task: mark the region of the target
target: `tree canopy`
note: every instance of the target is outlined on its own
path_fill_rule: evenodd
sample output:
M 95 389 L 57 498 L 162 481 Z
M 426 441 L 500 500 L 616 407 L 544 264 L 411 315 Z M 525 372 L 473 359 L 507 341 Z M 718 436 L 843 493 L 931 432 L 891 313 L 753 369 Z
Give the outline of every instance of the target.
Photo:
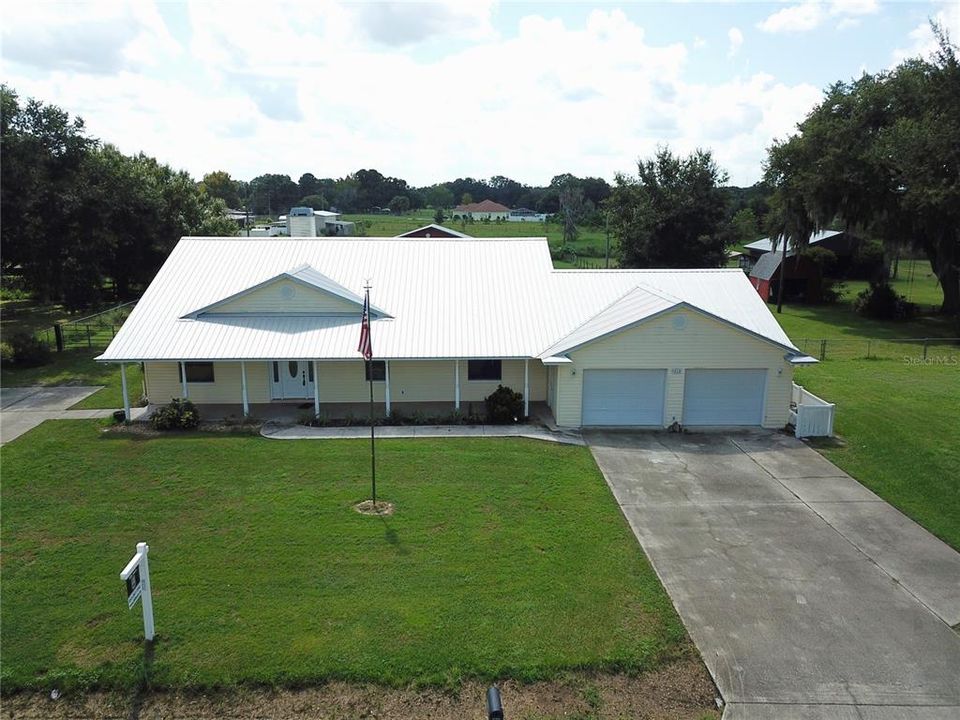
M 30 100 L 22 104 L 14 91 L 1 85 L 2 125 L 0 140 L 3 156 L 0 181 L 3 221 L 1 228 L 3 271 L 21 274 L 28 288 L 43 300 L 64 302 L 69 308 L 82 308 L 102 300 L 108 279 L 116 299 L 126 299 L 139 290 L 153 277 L 176 242 L 184 235 L 232 235 L 237 227 L 224 216 L 225 203 L 200 188 L 187 173 L 176 171 L 144 155 L 127 156 L 87 135 L 82 121 L 55 106 Z
M 943 313 L 960 314 L 960 68 L 954 47 L 944 33 L 935 26 L 940 46 L 930 59 L 909 59 L 892 70 L 832 85 L 819 105 L 799 125 L 797 134 L 770 147 L 765 176 L 776 189 L 772 202 L 775 228 L 800 247 L 805 243 L 810 231 L 837 222 L 883 240 L 889 248 L 910 245 L 926 253 L 944 291 Z
M 667 148 L 660 148 L 654 158 L 639 161 L 637 177 L 619 174 L 607 204 L 611 231 L 619 239 L 620 266 L 636 268 L 655 267 L 675 268 L 718 267 L 724 262 L 727 240 L 725 219 L 726 197 L 721 187 L 728 175 L 716 164 L 709 150 L 697 150 L 685 158 L 676 156 Z

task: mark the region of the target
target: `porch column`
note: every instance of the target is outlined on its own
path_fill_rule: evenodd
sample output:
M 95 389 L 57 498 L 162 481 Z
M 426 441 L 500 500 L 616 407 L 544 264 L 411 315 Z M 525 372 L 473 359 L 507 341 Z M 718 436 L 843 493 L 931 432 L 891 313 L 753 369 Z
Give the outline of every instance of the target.
M 460 383 L 459 362 L 458 358 L 455 362 L 455 409 L 460 411 Z
M 390 364 L 389 360 L 385 360 L 385 411 L 388 418 L 391 414 L 391 396 L 390 373 Z
M 524 390 L 523 394 L 524 398 L 524 416 L 529 417 L 529 359 L 525 359 L 524 364 Z
M 127 384 L 126 369 L 126 363 L 120 363 L 122 389 L 122 393 L 125 415 L 125 421 L 130 422 L 132 418 L 131 415 L 131 410 Z
M 319 419 L 320 411 L 319 377 L 319 365 L 318 361 L 313 361 L 314 375 L 314 405 L 315 417 Z
M 181 361 L 180 364 L 181 379 L 182 389 L 182 397 L 184 400 L 188 399 L 188 387 L 185 368 L 185 362 Z
M 246 367 L 245 362 L 241 361 L 240 365 L 241 371 L 243 413 L 244 417 L 249 416 L 249 408 L 248 395 L 247 380 Z

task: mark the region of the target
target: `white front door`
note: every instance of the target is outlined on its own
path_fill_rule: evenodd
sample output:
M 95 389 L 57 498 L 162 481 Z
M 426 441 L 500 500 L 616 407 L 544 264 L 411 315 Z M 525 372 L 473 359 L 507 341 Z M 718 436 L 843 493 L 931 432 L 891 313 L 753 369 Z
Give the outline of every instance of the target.
M 274 399 L 311 398 L 314 394 L 314 381 L 313 362 L 292 360 L 290 361 L 273 361 L 271 366 L 272 382 L 272 395 Z

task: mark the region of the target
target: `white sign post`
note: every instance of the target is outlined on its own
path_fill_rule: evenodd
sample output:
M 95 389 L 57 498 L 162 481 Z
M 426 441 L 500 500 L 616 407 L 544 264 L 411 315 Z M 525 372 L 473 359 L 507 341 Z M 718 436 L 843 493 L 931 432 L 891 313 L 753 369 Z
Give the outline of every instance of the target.
M 154 621 L 148 559 L 149 547 L 145 542 L 137 543 L 137 552 L 119 575 L 126 584 L 128 606 L 131 610 L 139 598 L 142 603 L 145 640 L 154 641 Z

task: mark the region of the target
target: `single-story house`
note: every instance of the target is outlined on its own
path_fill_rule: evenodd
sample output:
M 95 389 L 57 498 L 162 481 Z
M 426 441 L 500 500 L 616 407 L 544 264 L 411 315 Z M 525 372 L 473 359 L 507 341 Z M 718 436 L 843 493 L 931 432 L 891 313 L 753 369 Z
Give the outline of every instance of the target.
M 478 203 L 462 204 L 454 208 L 452 212 L 454 217 L 471 217 L 475 220 L 507 220 L 510 209 L 503 205 L 488 199 Z
M 472 236 L 457 231 L 438 224 L 431 224 L 397 235 L 398 238 L 425 238 L 472 239 Z
M 379 412 L 415 411 L 419 402 L 466 410 L 464 403 L 479 403 L 502 383 L 523 394 L 527 412 L 532 402 L 550 410 L 558 426 L 743 426 L 784 427 L 789 417 L 794 363 L 811 361 L 792 343 L 740 269 L 652 270 L 560 270 L 553 267 L 546 238 L 447 240 L 392 238 L 283 238 L 279 239 L 182 237 L 99 362 L 143 363 L 146 395 L 152 405 L 182 397 L 203 404 L 230 404 L 246 414 L 258 404 L 294 403 L 319 415 L 326 405 L 354 403 L 361 414 L 368 399 L 367 366 L 358 352 L 364 286 L 370 285 L 375 403 Z

